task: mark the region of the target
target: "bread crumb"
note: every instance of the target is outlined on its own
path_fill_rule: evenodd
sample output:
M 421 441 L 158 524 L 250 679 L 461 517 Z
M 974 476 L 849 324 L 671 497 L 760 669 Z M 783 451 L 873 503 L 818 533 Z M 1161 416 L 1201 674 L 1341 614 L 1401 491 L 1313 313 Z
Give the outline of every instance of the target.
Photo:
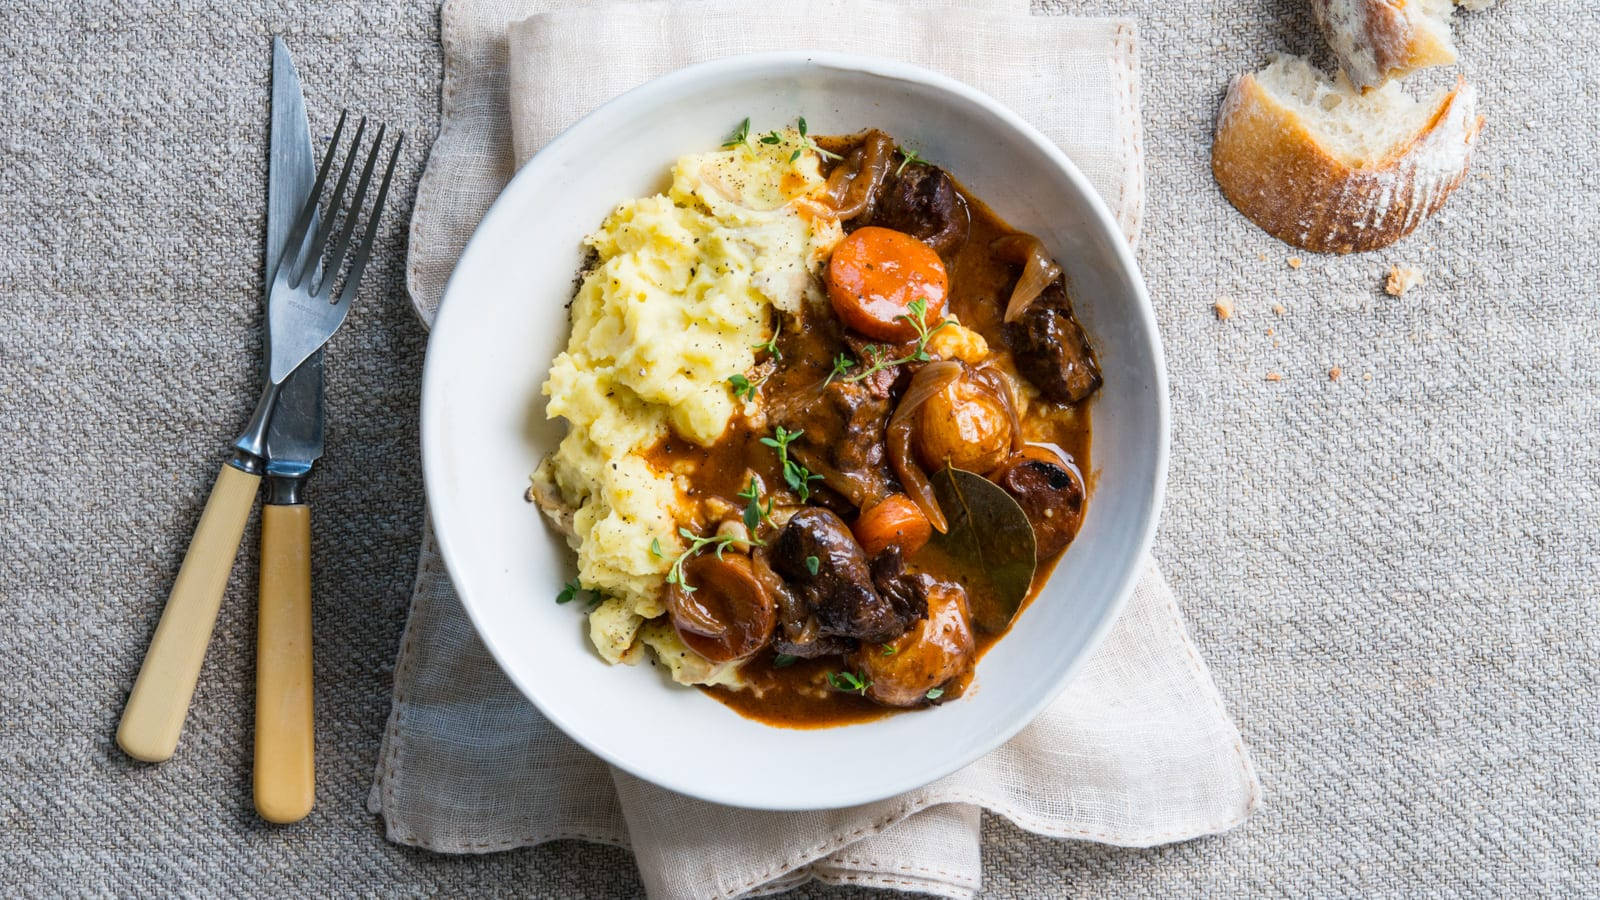
M 1339 381 L 1342 375 L 1342 368 L 1338 366 L 1332 366 L 1329 371 L 1328 374 L 1331 381 Z
M 1302 267 L 1303 261 L 1299 256 L 1292 256 L 1288 258 L 1288 264 L 1291 268 L 1298 269 Z
M 1275 329 L 1269 327 L 1266 331 L 1266 335 L 1270 337 L 1275 335 Z
M 1423 282 L 1423 274 L 1418 270 L 1409 266 L 1391 265 L 1385 286 L 1386 292 L 1392 296 L 1401 296 L 1409 289 Z
M 1258 259 L 1263 262 L 1267 260 L 1267 255 L 1263 252 L 1258 253 Z
M 1363 381 L 1369 382 L 1373 380 L 1373 375 L 1369 372 L 1363 374 Z
M 1273 313 L 1280 316 L 1286 312 L 1286 308 L 1280 303 L 1275 303 L 1271 308 Z
M 1265 380 L 1272 382 L 1278 382 L 1282 381 L 1283 377 L 1279 372 L 1270 372 L 1265 375 Z
M 1214 306 L 1215 314 L 1219 320 L 1227 320 L 1232 318 L 1234 314 L 1234 305 L 1231 299 L 1224 297 L 1220 297 L 1215 301 Z

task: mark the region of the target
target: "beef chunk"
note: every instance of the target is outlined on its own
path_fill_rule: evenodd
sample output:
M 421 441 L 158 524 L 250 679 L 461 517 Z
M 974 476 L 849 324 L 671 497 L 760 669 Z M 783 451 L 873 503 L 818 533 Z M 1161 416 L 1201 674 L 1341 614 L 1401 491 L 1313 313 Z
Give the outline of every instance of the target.
M 832 512 L 810 506 L 794 514 L 779 535 L 771 553 L 771 569 L 784 580 L 798 602 L 792 614 L 807 613 L 816 620 L 814 632 L 819 638 L 834 637 L 869 642 L 884 642 L 902 634 L 908 625 L 892 602 L 877 593 L 865 555 L 843 521 Z
M 904 232 L 918 238 L 942 255 L 951 255 L 966 238 L 969 226 L 969 214 L 964 201 L 950 176 L 938 167 L 918 163 L 906 166 L 899 175 L 891 174 L 873 218 L 873 224 Z
M 1070 301 L 1060 280 L 1045 290 L 1022 314 L 1018 320 L 1005 326 L 1005 338 L 1013 354 L 1019 372 L 1051 400 L 1070 403 L 1080 402 L 1100 387 L 1102 380 L 1098 365 L 1082 328 L 1073 316 Z
M 902 553 L 899 545 L 891 545 L 873 558 L 870 568 L 874 584 L 879 592 L 890 604 L 907 627 L 928 614 L 928 592 L 933 584 L 933 579 L 925 574 L 911 574 L 905 571 Z
M 879 373 L 858 383 L 836 378 L 816 394 L 804 393 L 774 412 L 776 420 L 790 430 L 804 431 L 790 451 L 800 463 L 822 478 L 821 482 L 857 508 L 890 493 L 891 475 L 884 447 L 885 427 L 892 411 L 889 390 L 895 376 L 891 373 Z

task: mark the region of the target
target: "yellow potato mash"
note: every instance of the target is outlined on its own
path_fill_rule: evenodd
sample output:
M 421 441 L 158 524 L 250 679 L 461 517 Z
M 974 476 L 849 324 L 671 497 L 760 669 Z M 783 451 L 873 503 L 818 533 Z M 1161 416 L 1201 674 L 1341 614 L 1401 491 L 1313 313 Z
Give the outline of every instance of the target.
M 568 434 L 534 474 L 534 494 L 557 506 L 577 555 L 580 584 L 606 598 L 589 614 L 590 637 L 601 656 L 611 662 L 635 662 L 648 644 L 677 680 L 687 683 L 734 683 L 733 666 L 713 666 L 686 649 L 669 623 L 646 623 L 663 615 L 664 576 L 684 546 L 677 529 L 691 523 L 693 514 L 674 473 L 654 470 L 644 453 L 670 433 L 704 446 L 717 441 L 740 404 L 726 379 L 753 368 L 756 348 L 772 336 L 775 309 L 796 313 L 807 300 L 822 302 L 817 274 L 842 232 L 834 218 L 813 215 L 813 202 L 824 186 L 816 157 L 792 130 L 774 144 L 751 140 L 729 149 L 683 157 L 674 164 L 668 192 L 621 203 L 584 242 L 595 252 L 571 306 L 571 337 L 544 382 L 548 416 L 568 421 Z

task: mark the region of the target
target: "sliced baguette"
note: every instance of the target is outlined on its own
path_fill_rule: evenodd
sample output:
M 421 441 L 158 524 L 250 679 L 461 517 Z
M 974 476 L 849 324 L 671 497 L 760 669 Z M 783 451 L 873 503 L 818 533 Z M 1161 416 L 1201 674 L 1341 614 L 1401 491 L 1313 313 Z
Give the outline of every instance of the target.
M 1453 12 L 1452 0 L 1310 0 L 1313 12 L 1343 71 L 1358 88 L 1370 89 L 1419 69 L 1454 63 L 1457 57 L 1451 34 L 1450 19 Z
M 1425 101 L 1416 101 L 1393 83 L 1363 94 L 1342 78 L 1334 82 L 1301 58 L 1280 56 L 1261 72 L 1236 77 L 1219 111 L 1212 163 L 1214 175 L 1226 198 L 1249 219 L 1281 240 L 1310 251 L 1343 253 L 1384 247 L 1404 237 L 1440 207 L 1465 177 L 1483 120 L 1476 112 L 1476 92 L 1465 80 Z

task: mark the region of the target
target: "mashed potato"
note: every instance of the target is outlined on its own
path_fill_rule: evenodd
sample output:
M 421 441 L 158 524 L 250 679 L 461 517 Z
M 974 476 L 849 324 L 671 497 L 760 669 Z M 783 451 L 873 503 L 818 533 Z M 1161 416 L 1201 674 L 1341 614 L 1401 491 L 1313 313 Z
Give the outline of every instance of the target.
M 622 203 L 585 242 L 597 255 L 571 306 L 572 331 L 566 351 L 556 358 L 544 387 L 548 416 L 569 421 L 568 435 L 534 475 L 535 493 L 555 497 L 572 513 L 569 541 L 577 552 L 580 582 L 607 597 L 590 615 L 590 639 L 609 662 L 636 662 L 642 642 L 651 646 L 680 682 L 709 683 L 735 678 L 730 667 L 711 667 L 686 649 L 666 622 L 646 623 L 663 615 L 664 576 L 683 547 L 677 528 L 692 524 L 692 511 L 671 473 L 656 471 L 642 454 L 671 433 L 705 446 L 717 441 L 737 409 L 727 378 L 752 369 L 756 347 L 771 337 L 775 309 L 795 313 L 808 298 L 821 299 L 816 275 L 842 233 L 834 219 L 809 214 L 823 186 L 815 154 L 802 151 L 801 137 L 791 130 L 773 145 L 754 140 L 731 149 L 685 157 L 675 162 L 669 192 Z

